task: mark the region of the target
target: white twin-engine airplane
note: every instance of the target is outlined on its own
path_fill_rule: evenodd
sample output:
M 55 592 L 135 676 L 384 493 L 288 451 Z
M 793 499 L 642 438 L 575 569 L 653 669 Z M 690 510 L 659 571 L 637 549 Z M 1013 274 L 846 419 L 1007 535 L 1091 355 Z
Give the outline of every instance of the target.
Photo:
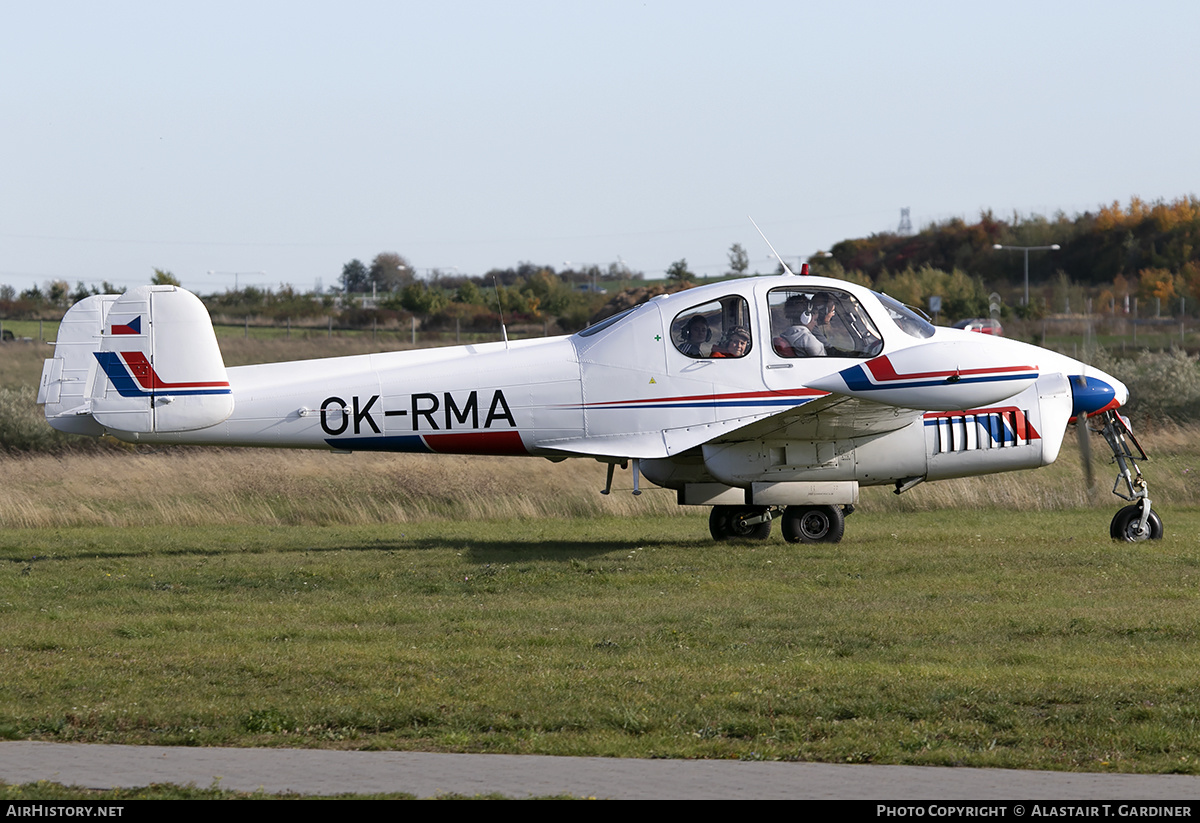
M 677 492 L 679 504 L 711 506 L 710 530 L 714 539 L 765 539 L 775 518 L 790 542 L 839 542 L 862 485 L 893 485 L 898 494 L 922 482 L 1045 466 L 1056 460 L 1069 421 L 1104 435 L 1120 471 L 1113 492 L 1130 503 L 1112 519 L 1111 536 L 1126 541 L 1161 538 L 1162 528 L 1135 460 L 1146 458 L 1117 409 L 1127 400 L 1127 388 L 1114 378 L 1071 358 L 1016 341 L 939 327 L 885 295 L 840 280 L 782 274 L 716 283 L 654 299 L 571 336 L 225 368 L 205 306 L 191 293 L 172 286 L 143 286 L 119 295 L 90 296 L 67 311 L 51 358 L 45 362 L 38 398 L 52 427 L 90 437 L 108 434 L 127 442 L 498 455 L 591 458 L 608 464 L 608 494 L 615 466 L 632 465 L 634 495 L 642 477 Z

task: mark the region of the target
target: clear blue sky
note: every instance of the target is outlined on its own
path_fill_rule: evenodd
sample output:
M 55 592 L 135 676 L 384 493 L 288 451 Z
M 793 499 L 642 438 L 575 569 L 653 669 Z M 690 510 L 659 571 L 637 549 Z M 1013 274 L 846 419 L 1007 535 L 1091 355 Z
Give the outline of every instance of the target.
M 764 272 L 769 252 L 745 217 L 752 214 L 784 255 L 806 255 L 846 238 L 894 230 L 905 205 L 917 226 L 990 208 L 1000 215 L 1078 213 L 1115 200 L 1174 198 L 1200 192 L 1200 75 L 1195 60 L 1200 4 L 1185 2 L 714 2 L 643 0 L 592 2 L 71 2 L 0 1 L 0 281 L 22 289 L 56 279 L 137 286 L 163 267 L 202 293 L 232 287 L 234 270 L 253 285 L 333 286 L 345 261 L 397 250 L 419 269 L 440 267 L 474 275 L 527 260 L 559 267 L 617 261 L 653 276 L 681 257 L 701 275 L 723 272 L 730 244 L 741 242 Z

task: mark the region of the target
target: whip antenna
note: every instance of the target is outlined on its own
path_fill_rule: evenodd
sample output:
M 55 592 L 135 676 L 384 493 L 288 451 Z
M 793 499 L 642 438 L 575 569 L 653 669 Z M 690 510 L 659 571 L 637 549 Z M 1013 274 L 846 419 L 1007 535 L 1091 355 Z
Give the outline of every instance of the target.
M 768 246 L 787 274 L 795 276 L 795 274 L 786 263 L 782 257 L 778 253 L 762 231 L 752 217 L 748 216 L 748 218 Z
M 497 295 L 498 307 L 498 311 L 503 339 L 506 349 L 508 348 L 508 339 L 506 327 L 503 316 L 503 312 L 501 294 L 499 290 L 497 276 L 493 274 L 494 287 Z

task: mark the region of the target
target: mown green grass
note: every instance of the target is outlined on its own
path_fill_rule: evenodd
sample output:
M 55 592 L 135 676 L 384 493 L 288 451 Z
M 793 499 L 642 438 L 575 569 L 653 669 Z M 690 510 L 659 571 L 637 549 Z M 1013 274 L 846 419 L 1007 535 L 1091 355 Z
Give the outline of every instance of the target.
M 0 323 L 5 331 L 11 331 L 17 341 L 11 341 L 5 345 L 20 346 L 27 337 L 31 342 L 46 341 L 51 341 L 55 339 L 59 325 L 59 320 L 17 320 L 3 319 Z
M 0 732 L 12 738 L 198 745 L 268 745 L 624 756 L 782 758 L 806 760 L 1195 773 L 1200 755 L 1196 603 L 1200 568 L 1200 510 L 1171 511 L 1166 539 L 1154 545 L 1112 544 L 1097 510 L 1039 513 L 979 512 L 854 515 L 842 545 L 710 544 L 699 516 L 327 527 L 7 530 L 0 535 L 0 620 L 3 624 Z

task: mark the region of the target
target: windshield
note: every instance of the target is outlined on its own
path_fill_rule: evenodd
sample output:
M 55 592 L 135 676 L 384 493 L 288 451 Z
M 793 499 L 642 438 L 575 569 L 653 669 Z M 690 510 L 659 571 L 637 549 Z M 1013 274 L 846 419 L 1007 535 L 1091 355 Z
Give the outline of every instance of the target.
M 915 338 L 924 339 L 934 335 L 936 328 L 927 320 L 908 307 L 885 294 L 873 292 L 879 299 L 893 321 L 903 332 Z
M 598 333 L 610 327 L 630 315 L 644 304 L 640 304 L 617 314 L 600 321 L 577 333 L 577 337 L 588 337 Z

